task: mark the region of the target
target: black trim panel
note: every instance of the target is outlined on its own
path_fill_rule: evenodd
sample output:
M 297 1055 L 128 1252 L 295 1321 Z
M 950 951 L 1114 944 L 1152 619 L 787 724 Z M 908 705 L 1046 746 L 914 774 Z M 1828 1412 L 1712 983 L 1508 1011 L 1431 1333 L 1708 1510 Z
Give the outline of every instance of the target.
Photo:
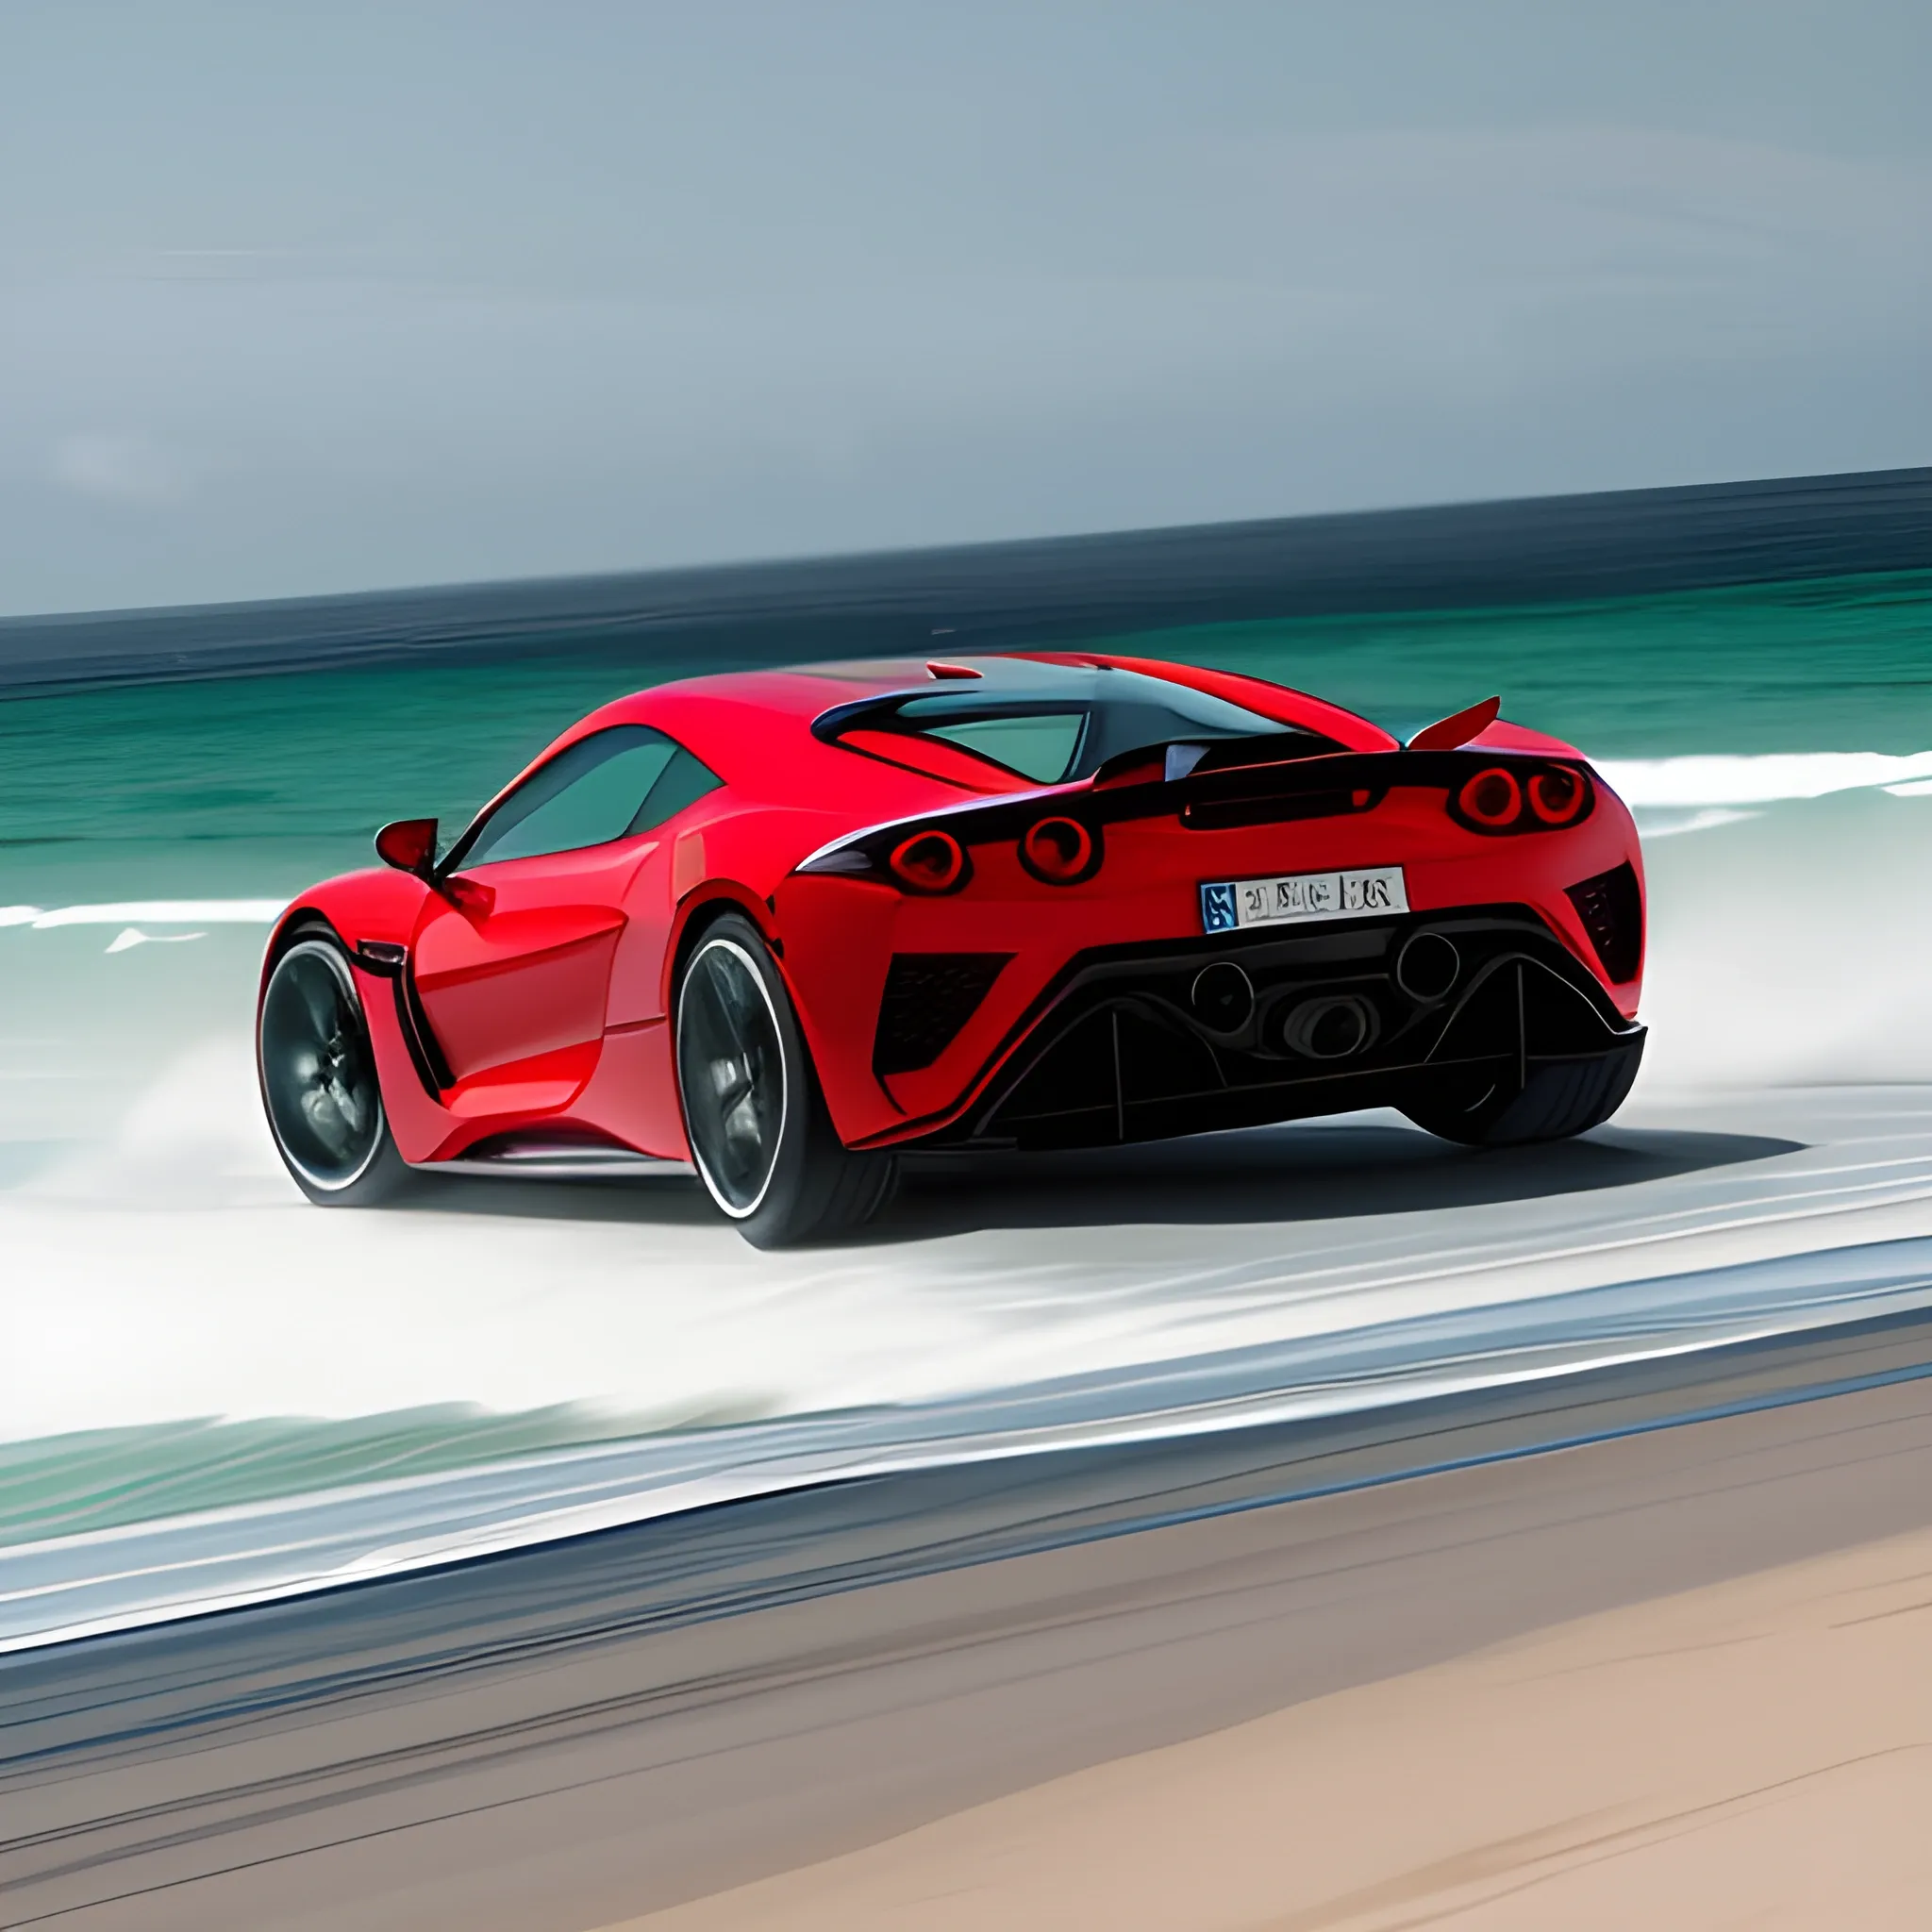
M 1551 1056 L 1527 1051 L 1511 1004 L 1507 1040 L 1470 1039 L 1465 1018 L 1493 976 L 1517 958 L 1533 964 L 1559 1005 L 1539 1024 L 1560 1058 L 1619 1051 L 1643 1037 L 1643 1028 L 1625 1020 L 1569 948 L 1530 908 L 1504 905 L 1326 924 L 1319 931 L 1285 936 L 1266 931 L 1096 949 L 1074 956 L 1051 980 L 987 1058 L 958 1100 L 919 1122 L 924 1144 L 1006 1141 L 993 1117 L 1044 1058 L 1089 1017 L 1117 1008 L 1178 1038 L 1174 1051 L 1212 1063 L 1193 1104 L 1174 1106 L 1175 1123 L 1150 1133 L 1180 1133 L 1392 1103 L 1403 1082 L 1497 1059 L 1513 1077 L 1527 1061 Z M 1277 1035 L 1289 1009 L 1312 997 L 1359 997 L 1375 1003 L 1383 1024 L 1374 1046 L 1341 1063 L 1311 1060 L 1285 1050 Z M 1174 991 L 1208 964 L 1224 959 L 1240 963 L 1260 991 L 1253 1017 L 1238 1034 L 1227 1036 L 1188 1014 Z M 1424 929 L 1450 934 L 1470 963 L 1450 998 L 1412 1001 L 1394 986 L 1392 965 L 1402 942 Z M 1574 1023 L 1562 1019 L 1565 995 L 1574 1003 Z

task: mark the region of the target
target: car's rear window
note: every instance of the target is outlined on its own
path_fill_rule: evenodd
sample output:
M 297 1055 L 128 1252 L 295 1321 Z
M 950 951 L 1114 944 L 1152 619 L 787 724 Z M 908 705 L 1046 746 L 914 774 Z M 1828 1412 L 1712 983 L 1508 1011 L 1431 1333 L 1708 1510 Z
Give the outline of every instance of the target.
M 911 711 L 911 722 L 926 735 L 940 738 L 1041 784 L 1059 782 L 1075 760 L 1088 715 L 1076 709 L 922 724 L 916 711 Z
M 1290 729 L 1280 722 L 1205 692 L 1138 673 L 1109 669 L 1063 673 L 1038 680 L 1046 687 L 1036 695 L 1002 687 L 996 679 L 935 692 L 891 696 L 849 720 L 870 732 L 890 731 L 918 739 L 938 739 L 1038 785 L 1085 778 L 1119 754 L 1176 742 L 1204 742 L 1252 736 L 1282 737 Z M 1310 750 L 1326 748 L 1326 741 L 1309 733 Z

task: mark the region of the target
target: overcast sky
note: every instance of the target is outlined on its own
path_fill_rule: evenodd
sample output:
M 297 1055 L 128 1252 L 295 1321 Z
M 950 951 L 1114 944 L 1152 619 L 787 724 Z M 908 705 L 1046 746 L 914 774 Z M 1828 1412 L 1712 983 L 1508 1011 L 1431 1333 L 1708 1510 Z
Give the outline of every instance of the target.
M 0 0 L 0 612 L 199 601 L 1932 461 L 1932 4 L 1856 0 L 1272 0 L 1272 4 L 682 4 L 98 5 Z

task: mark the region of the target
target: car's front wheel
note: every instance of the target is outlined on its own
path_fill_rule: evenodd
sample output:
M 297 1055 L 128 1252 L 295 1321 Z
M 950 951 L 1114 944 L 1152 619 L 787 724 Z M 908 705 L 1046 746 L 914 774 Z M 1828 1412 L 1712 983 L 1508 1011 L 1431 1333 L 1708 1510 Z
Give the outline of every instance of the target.
M 392 1197 L 410 1178 L 386 1118 L 365 1017 L 348 958 L 334 938 L 317 930 L 299 938 L 277 958 L 264 991 L 258 1031 L 258 1063 L 263 1101 L 276 1147 L 296 1184 L 311 1202 L 326 1206 L 371 1206 Z
M 831 1236 L 864 1224 L 886 1203 L 897 1176 L 891 1154 L 851 1152 L 841 1143 L 826 1110 L 787 990 L 762 937 L 748 919 L 732 912 L 706 927 L 681 970 L 675 999 L 675 1063 L 687 1132 L 699 1177 L 712 1200 L 753 1245 L 769 1248 Z

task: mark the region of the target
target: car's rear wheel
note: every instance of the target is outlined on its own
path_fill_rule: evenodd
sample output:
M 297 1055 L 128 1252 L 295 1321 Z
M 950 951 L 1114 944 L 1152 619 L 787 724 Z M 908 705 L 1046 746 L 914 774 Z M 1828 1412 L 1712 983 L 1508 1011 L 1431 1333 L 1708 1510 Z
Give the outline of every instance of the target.
M 1621 1050 L 1596 1058 L 1561 1061 L 1531 1069 L 1520 1089 L 1513 1079 L 1476 1077 L 1462 1085 L 1434 1087 L 1403 1102 L 1402 1110 L 1414 1124 L 1440 1137 L 1470 1146 L 1497 1147 L 1552 1141 L 1574 1137 L 1607 1122 L 1626 1098 L 1641 1058 L 1641 1038 Z
M 327 1206 L 370 1206 L 392 1197 L 409 1177 L 386 1120 L 366 1020 L 349 962 L 338 941 L 317 930 L 298 939 L 277 958 L 265 990 L 258 1030 L 258 1063 L 263 1101 L 275 1144 L 292 1178 L 311 1202 Z
M 700 1179 L 714 1203 L 754 1245 L 770 1248 L 835 1235 L 864 1224 L 884 1205 L 896 1180 L 896 1163 L 890 1154 L 850 1152 L 841 1143 L 829 1119 L 785 985 L 760 935 L 747 918 L 732 912 L 707 926 L 681 970 L 675 1000 L 675 1049 L 678 1083 L 688 1135 Z

